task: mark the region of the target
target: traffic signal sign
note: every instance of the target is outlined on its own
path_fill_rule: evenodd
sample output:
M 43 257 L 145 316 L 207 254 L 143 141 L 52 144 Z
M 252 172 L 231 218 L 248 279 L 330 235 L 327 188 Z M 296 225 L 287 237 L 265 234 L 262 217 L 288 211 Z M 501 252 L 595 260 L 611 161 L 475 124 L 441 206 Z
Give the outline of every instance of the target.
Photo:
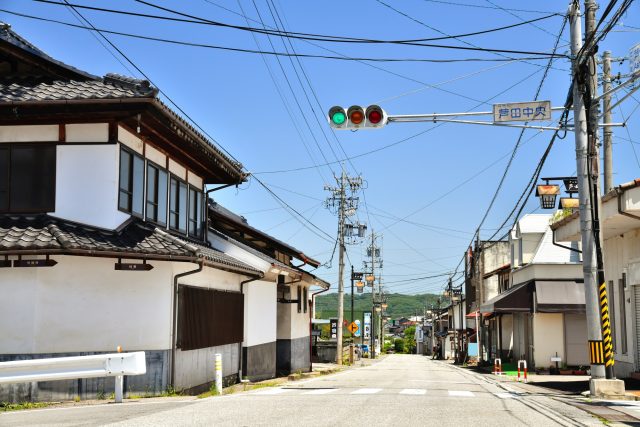
M 385 111 L 379 105 L 371 105 L 365 108 L 355 105 L 346 109 L 340 106 L 335 106 L 329 109 L 328 120 L 331 127 L 335 129 L 349 129 L 351 130 L 381 128 L 388 123 L 388 117 Z

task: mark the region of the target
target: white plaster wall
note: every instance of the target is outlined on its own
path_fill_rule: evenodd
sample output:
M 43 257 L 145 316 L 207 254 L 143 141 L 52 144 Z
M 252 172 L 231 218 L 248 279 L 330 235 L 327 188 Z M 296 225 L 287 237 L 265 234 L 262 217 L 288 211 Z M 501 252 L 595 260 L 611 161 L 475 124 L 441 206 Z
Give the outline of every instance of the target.
M 287 304 L 277 303 L 277 314 L 278 319 L 277 330 L 277 339 L 294 339 L 304 337 L 308 337 L 310 332 L 309 330 L 310 312 L 309 307 L 306 313 L 304 311 L 304 303 L 300 313 L 297 312 L 297 303 Z M 291 289 L 291 299 L 297 299 L 297 284 L 294 284 Z
M 7 354 L 103 351 L 114 351 L 120 344 L 126 351 L 141 350 L 157 350 L 170 348 L 171 302 L 171 269 L 168 263 L 151 263 L 156 268 L 147 272 L 114 271 L 114 260 L 110 259 L 62 256 L 57 256 L 58 265 L 53 267 L 31 268 L 0 268 L 0 288 L 3 296 L 0 300 L 0 353 Z
M 550 358 L 557 353 L 561 357 L 563 361 L 566 361 L 564 338 L 564 334 L 563 313 L 535 313 L 533 321 L 534 347 L 534 359 L 537 367 L 546 367 L 551 365 Z
M 119 126 L 118 129 L 118 141 L 140 154 L 144 153 L 143 152 L 143 142 L 138 136 L 133 134 L 125 129 Z
M 171 173 L 184 180 L 188 179 L 187 178 L 187 172 L 186 168 L 178 163 L 171 159 L 169 159 L 169 166 L 168 168 Z
M 0 143 L 5 142 L 9 143 L 14 142 L 28 142 L 51 141 L 58 141 L 59 137 L 59 125 L 23 125 L 21 126 L 0 126 Z
M 145 150 L 145 157 L 159 166 L 166 169 L 167 156 L 163 153 L 146 143 Z
M 200 177 L 191 172 L 189 172 L 188 177 L 188 183 L 193 186 L 201 190 L 203 189 L 203 179 Z
M 108 142 L 108 123 L 91 123 L 87 124 L 69 124 L 65 125 L 66 142 Z
M 62 218 L 107 229 L 115 229 L 125 221 L 130 216 L 117 210 L 118 202 L 118 189 L 119 147 L 116 143 L 107 145 L 58 145 L 57 149 L 56 170 L 56 209 L 52 215 Z
M 244 346 L 248 347 L 276 341 L 277 313 L 277 286 L 275 282 L 259 281 L 255 281 L 244 285 L 245 304 L 244 323 Z

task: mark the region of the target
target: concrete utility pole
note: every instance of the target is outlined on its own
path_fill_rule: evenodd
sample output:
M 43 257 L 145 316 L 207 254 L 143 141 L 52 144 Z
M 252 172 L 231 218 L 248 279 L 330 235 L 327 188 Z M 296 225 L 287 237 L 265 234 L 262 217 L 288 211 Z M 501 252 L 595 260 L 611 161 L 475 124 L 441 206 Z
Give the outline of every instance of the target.
M 586 38 L 588 44 L 583 52 L 579 2 L 573 0 L 569 11 L 570 21 L 573 86 L 573 98 L 577 172 L 579 195 L 580 225 L 581 231 L 587 326 L 588 337 L 590 349 L 591 377 L 590 388 L 592 396 L 600 396 L 606 393 L 620 394 L 620 387 L 624 395 L 624 382 L 613 380 L 613 360 L 604 274 L 600 252 L 598 211 L 599 195 L 598 187 L 599 175 L 597 166 L 598 160 L 595 142 L 597 133 L 597 108 L 591 105 L 588 118 L 585 104 L 585 94 L 589 95 L 586 101 L 592 104 L 593 95 L 592 88 L 594 83 L 592 75 L 596 59 L 592 53 L 585 59 L 585 52 L 590 52 L 595 26 L 595 11 L 597 7 L 593 1 L 587 0 L 584 5 L 587 12 L 587 28 L 591 31 Z M 600 299 L 598 292 L 601 288 Z
M 601 327 L 599 323 L 599 318 L 596 288 L 597 288 L 596 277 L 597 270 L 595 241 L 593 232 L 591 196 L 590 192 L 587 142 L 587 119 L 583 96 L 586 82 L 574 79 L 573 97 L 577 172 L 579 195 L 580 227 L 581 231 L 586 310 L 588 337 L 588 341 L 602 341 Z M 582 73 L 576 69 L 577 65 L 576 56 L 582 47 L 582 37 L 579 5 L 576 1 L 570 7 L 571 51 L 573 58 L 573 72 L 574 78 Z M 605 378 L 605 366 L 591 363 L 591 378 Z
M 347 190 L 354 192 L 360 188 L 363 180 L 359 177 L 355 178 L 348 177 L 344 169 L 339 178 L 335 177 L 337 183 L 337 187 L 325 186 L 325 190 L 329 191 L 333 194 L 327 199 L 326 203 L 327 207 L 337 207 L 338 215 L 338 235 L 339 257 L 338 298 L 338 318 L 336 363 L 340 366 L 343 362 L 343 339 L 344 317 L 344 264 L 346 220 L 348 215 L 347 210 L 356 211 L 358 198 L 351 196 L 347 196 Z
M 612 144 L 613 132 L 611 127 L 605 126 L 603 130 L 604 138 L 604 192 L 605 194 L 612 190 L 614 186 L 613 175 Z M 605 94 L 603 98 L 604 123 L 611 123 L 612 119 L 612 115 L 610 110 L 611 104 L 611 95 L 608 93 L 611 89 L 611 52 L 606 50 L 603 54 L 603 94 Z
M 371 273 L 372 281 L 371 285 L 372 289 L 372 312 L 370 340 L 371 347 L 370 350 L 371 358 L 375 359 L 376 355 L 375 342 L 376 333 L 375 335 L 376 328 L 375 303 L 375 251 L 375 235 L 372 229 L 371 236 Z

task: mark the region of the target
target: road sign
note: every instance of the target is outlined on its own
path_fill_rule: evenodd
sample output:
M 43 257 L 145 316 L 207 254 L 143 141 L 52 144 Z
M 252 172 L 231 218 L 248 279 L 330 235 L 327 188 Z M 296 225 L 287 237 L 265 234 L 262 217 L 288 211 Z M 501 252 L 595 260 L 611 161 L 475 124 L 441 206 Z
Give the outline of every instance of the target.
M 631 48 L 629 52 L 629 65 L 631 73 L 633 73 L 639 70 L 640 70 L 640 43 L 638 43 Z
M 359 329 L 359 326 L 354 322 L 352 322 L 348 327 L 348 329 L 351 333 L 352 335 L 356 333 Z
M 511 103 L 503 104 L 493 104 L 493 110 L 494 122 L 527 121 L 547 121 L 551 120 L 551 101 L 534 101 L 532 102 Z

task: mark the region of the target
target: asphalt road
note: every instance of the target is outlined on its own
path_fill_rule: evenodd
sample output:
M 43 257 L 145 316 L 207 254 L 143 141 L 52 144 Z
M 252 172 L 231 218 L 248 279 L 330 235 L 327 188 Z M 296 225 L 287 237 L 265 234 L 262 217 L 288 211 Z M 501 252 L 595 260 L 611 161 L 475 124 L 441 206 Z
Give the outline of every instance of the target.
M 44 409 L 0 414 L 0 426 L 77 426 L 84 425 L 143 426 L 211 425 L 218 426 L 351 426 L 356 425 L 379 426 L 485 426 L 594 426 L 603 424 L 583 411 L 554 400 L 552 396 L 525 392 L 508 384 L 497 383 L 489 376 L 477 374 L 420 356 L 404 355 L 390 355 L 378 363 L 275 388 L 268 388 L 199 400 L 167 400 L 81 407 Z

